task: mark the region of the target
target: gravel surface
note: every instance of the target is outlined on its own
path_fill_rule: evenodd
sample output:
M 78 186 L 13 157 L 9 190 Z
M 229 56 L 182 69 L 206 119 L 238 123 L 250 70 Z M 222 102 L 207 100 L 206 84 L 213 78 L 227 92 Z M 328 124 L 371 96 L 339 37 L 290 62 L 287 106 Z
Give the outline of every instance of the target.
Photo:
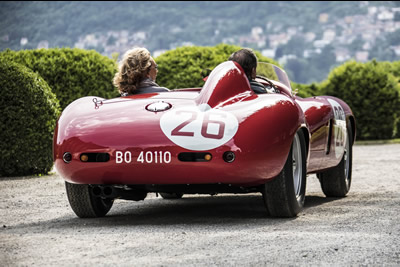
M 80 219 L 75 216 L 68 203 L 62 178 L 57 175 L 34 177 L 0 178 L 0 266 L 85 266 L 102 265 L 133 266 L 233 266 L 240 265 L 251 266 L 271 264 L 280 265 L 379 265 L 399 266 L 400 261 L 400 144 L 386 145 L 354 146 L 354 154 L 352 186 L 347 198 L 325 198 L 315 175 L 308 175 L 306 207 L 298 217 L 290 219 L 277 219 L 266 216 L 261 194 L 204 196 L 200 195 L 185 195 L 181 200 L 165 200 L 151 193 L 145 201 L 136 202 L 117 200 L 107 217 L 94 219 Z

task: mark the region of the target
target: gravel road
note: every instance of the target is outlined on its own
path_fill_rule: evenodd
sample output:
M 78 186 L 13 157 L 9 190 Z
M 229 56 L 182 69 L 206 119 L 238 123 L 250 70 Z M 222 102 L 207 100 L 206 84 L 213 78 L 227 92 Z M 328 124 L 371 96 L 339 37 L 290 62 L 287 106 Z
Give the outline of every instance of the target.
M 0 178 L 0 266 L 90 266 L 97 265 L 138 266 L 263 266 L 268 264 L 283 265 L 381 265 L 400 266 L 400 144 L 388 145 L 354 146 L 353 180 L 351 189 L 347 197 L 341 199 L 324 197 L 315 175 L 308 175 L 306 206 L 296 219 L 277 219 L 266 216 L 261 194 L 204 196 L 200 195 L 185 195 L 181 200 L 165 200 L 151 193 L 145 201 L 136 202 L 117 200 L 107 217 L 96 219 L 78 219 L 68 205 L 63 179 L 57 175 L 34 177 Z

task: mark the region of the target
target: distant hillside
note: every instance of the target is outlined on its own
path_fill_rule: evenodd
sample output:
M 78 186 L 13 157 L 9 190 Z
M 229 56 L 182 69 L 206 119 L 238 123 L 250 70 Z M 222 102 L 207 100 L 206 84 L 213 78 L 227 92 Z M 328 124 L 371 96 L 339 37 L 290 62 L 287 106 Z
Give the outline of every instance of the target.
M 315 41 L 322 40 L 329 29 L 335 32 L 338 39 L 353 21 L 343 25 L 338 22 L 358 16 L 374 16 L 375 21 L 384 12 L 392 14 L 390 21 L 400 20 L 400 13 L 395 10 L 400 4 L 392 1 L 380 2 L 334 2 L 330 1 L 294 2 L 267 1 L 257 2 L 221 2 L 217 1 L 181 2 L 125 2 L 121 1 L 87 2 L 64 1 L 58 2 L 31 2 L 0 2 L 0 51 L 9 48 L 13 50 L 53 47 L 79 47 L 87 49 L 95 49 L 104 55 L 111 56 L 113 52 L 120 53 L 135 45 L 145 46 L 155 54 L 184 45 L 214 46 L 219 43 L 233 44 L 250 47 L 262 51 L 265 55 L 292 65 L 291 74 L 300 82 L 309 82 L 323 79 L 327 70 L 316 72 L 306 78 L 295 71 L 294 65 L 309 64 L 309 58 L 325 49 L 331 59 L 325 64 L 328 68 L 337 63 L 339 45 L 333 41 L 329 43 L 332 47 L 325 48 L 326 44 L 320 42 L 321 49 L 315 46 Z M 352 50 L 347 55 L 354 57 L 355 51 L 370 50 L 383 60 L 399 60 L 394 52 L 389 55 L 387 51 L 397 44 L 388 43 L 387 39 L 395 39 L 397 27 L 393 32 L 384 32 L 380 33 L 385 42 L 380 41 L 381 52 L 374 48 L 376 39 L 363 48 L 367 41 L 360 36 L 344 48 Z M 371 7 L 377 7 L 376 12 L 372 14 Z
M 196 2 L 88 2 L 62 1 L 58 2 L 0 2 L 0 34 L 2 38 L 1 49 L 9 48 L 13 49 L 30 48 L 35 48 L 40 41 L 48 40 L 50 46 L 73 46 L 80 36 L 91 33 L 126 30 L 131 32 L 144 31 L 155 39 L 150 42 L 153 49 L 169 49 L 168 42 L 188 41 L 201 45 L 212 45 L 221 41 L 226 36 L 239 35 L 249 31 L 255 26 L 266 25 L 269 21 L 287 27 L 293 25 L 301 25 L 315 29 L 318 15 L 323 12 L 329 12 L 337 16 L 343 16 L 360 11 L 358 2 L 342 2 L 338 5 L 330 2 Z M 23 47 L 20 43 L 21 38 L 27 38 L 30 42 Z M 214 37 L 216 28 L 219 30 L 218 37 Z M 8 41 L 3 40 L 8 34 Z M 172 30 L 172 34 L 167 34 Z

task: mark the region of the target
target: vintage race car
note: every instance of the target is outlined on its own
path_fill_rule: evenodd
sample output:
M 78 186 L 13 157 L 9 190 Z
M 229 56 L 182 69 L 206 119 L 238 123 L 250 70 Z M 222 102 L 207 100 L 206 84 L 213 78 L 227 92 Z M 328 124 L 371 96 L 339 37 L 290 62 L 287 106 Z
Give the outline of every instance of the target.
M 286 73 L 277 66 L 266 63 L 258 63 L 256 81 L 265 85 L 269 93 L 257 94 L 251 89 L 250 84 L 240 65 L 235 62 L 228 61 L 220 64 L 211 72 L 202 88 L 178 89 L 170 92 L 142 94 L 112 99 L 104 99 L 92 96 L 78 99 L 65 108 L 58 121 L 54 136 L 53 152 L 56 170 L 65 180 L 67 196 L 74 212 L 80 217 L 92 217 L 105 216 L 112 206 L 115 199 L 144 200 L 149 192 L 160 193 L 163 198 L 180 198 L 186 194 L 248 193 L 261 192 L 268 214 L 277 217 L 294 217 L 304 208 L 307 174 L 316 173 L 325 196 L 342 197 L 348 193 L 351 184 L 352 162 L 352 148 L 355 138 L 355 118 L 349 106 L 338 98 L 327 96 L 300 98 L 293 93 Z

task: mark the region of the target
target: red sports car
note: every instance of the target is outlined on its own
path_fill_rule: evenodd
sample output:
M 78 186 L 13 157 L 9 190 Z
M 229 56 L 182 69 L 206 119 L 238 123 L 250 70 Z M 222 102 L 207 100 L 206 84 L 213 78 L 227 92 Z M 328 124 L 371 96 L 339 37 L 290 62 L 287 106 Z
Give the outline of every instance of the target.
M 71 103 L 63 112 L 58 121 L 54 136 L 54 160 L 57 171 L 64 178 L 69 202 L 78 217 L 92 217 L 105 216 L 112 206 L 115 199 L 144 200 L 149 192 L 158 192 L 164 198 L 180 198 L 186 194 L 248 193 L 261 192 L 268 214 L 277 217 L 292 217 L 297 215 L 304 206 L 307 174 L 316 172 L 326 196 L 343 197 L 348 193 L 351 181 L 352 163 L 352 148 L 355 138 L 355 118 L 349 106 L 338 98 L 327 96 L 300 98 L 293 93 L 286 73 L 277 66 L 266 63 L 258 63 L 256 81 L 267 87 L 267 93 L 257 94 L 252 90 L 249 81 L 240 65 L 235 62 L 227 61 L 219 65 L 211 72 L 202 88 L 179 89 L 169 92 L 145 94 L 109 99 L 90 96 L 81 98 Z

